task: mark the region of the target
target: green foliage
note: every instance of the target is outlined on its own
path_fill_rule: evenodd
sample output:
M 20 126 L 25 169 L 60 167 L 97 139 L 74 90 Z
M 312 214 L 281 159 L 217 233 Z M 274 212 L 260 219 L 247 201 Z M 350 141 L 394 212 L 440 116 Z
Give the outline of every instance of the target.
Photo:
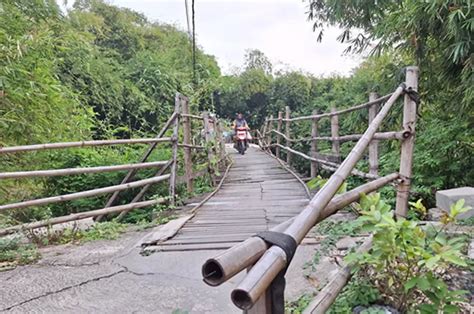
M 327 313 L 330 314 L 344 314 L 353 312 L 354 307 L 361 305 L 368 305 L 380 299 L 380 295 L 377 289 L 373 285 L 370 281 L 356 274 L 343 289 L 341 293 L 337 297 L 335 301 L 329 309 Z
M 13 268 L 18 265 L 22 265 L 32 263 L 39 259 L 40 255 L 35 245 L 22 243 L 20 238 L 7 238 L 3 237 L 5 238 L 0 238 L 0 271 L 7 270 Z
M 318 37 L 321 41 L 323 28 L 330 25 L 337 25 L 344 29 L 338 39 L 343 43 L 348 43 L 347 51 L 360 53 L 372 48 L 372 53 L 378 53 L 395 50 L 401 53 L 408 53 L 422 68 L 427 76 L 434 72 L 440 75 L 433 77 L 428 76 L 433 83 L 446 85 L 461 101 L 451 103 L 454 108 L 467 110 L 472 104 L 473 91 L 472 84 L 472 71 L 473 67 L 472 46 L 472 31 L 474 24 L 472 5 L 470 1 L 377 1 L 371 0 L 343 3 L 332 0 L 309 0 L 308 18 L 314 21 L 314 28 L 321 31 Z
M 324 179 L 320 176 L 318 174 L 318 176 L 312 179 L 306 183 L 306 184 L 310 190 L 320 189 L 325 185 L 328 180 L 329 179 Z M 336 193 L 338 194 L 345 193 L 347 190 L 347 184 L 345 181 L 339 188 Z
M 419 299 L 420 294 L 425 296 L 432 302 L 421 306 L 425 308 L 434 306 L 437 310 L 450 311 L 456 306 L 455 302 L 462 300 L 461 295 L 465 292 L 459 291 L 450 291 L 437 275 L 447 270 L 452 266 L 463 267 L 467 266 L 461 252 L 464 245 L 463 239 L 455 237 L 450 239 L 444 232 L 444 227 L 440 229 L 430 228 L 424 229 L 415 221 L 401 219 L 395 220 L 390 206 L 380 199 L 380 194 L 361 195 L 360 208 L 363 215 L 358 220 L 362 225 L 362 229 L 373 234 L 372 246 L 369 252 L 363 254 L 351 253 L 346 258 L 348 263 L 354 263 L 358 264 L 356 271 L 362 270 L 377 287 L 386 302 L 400 310 L 405 311 L 417 307 L 421 301 Z M 447 219 L 442 222 L 446 224 L 455 220 L 457 215 L 469 209 L 463 207 L 464 202 L 460 201 L 452 207 Z
M 91 227 L 85 230 L 81 230 L 76 227 L 55 230 L 52 228 L 47 228 L 45 232 L 43 231 L 38 232 L 32 231 L 27 234 L 31 241 L 37 245 L 44 246 L 57 244 L 76 243 L 76 244 L 96 240 L 113 240 L 118 238 L 120 234 L 126 231 L 126 225 L 118 222 L 111 221 L 107 222 L 94 223 Z
M 198 73 L 198 85 L 192 86 L 191 46 L 187 34 L 170 25 L 149 22 L 143 15 L 129 9 L 117 7 L 100 0 L 76 0 L 72 9 L 63 14 L 55 1 L 5 0 L 0 5 L 0 146 L 9 146 L 39 143 L 91 139 L 143 137 L 153 137 L 174 108 L 174 96 L 177 91 L 186 92 L 197 105 L 209 99 L 208 89 L 221 74 L 214 58 L 197 49 Z M 22 155 L 4 155 L 0 157 L 1 171 L 45 169 L 127 163 L 136 162 L 142 149 L 103 148 L 98 150 L 88 149 L 46 153 L 33 153 Z M 0 203 L 75 192 L 120 183 L 123 172 L 51 178 L 46 180 L 5 180 L 0 189 Z M 54 206 L 15 211 L 0 222 L 4 224 L 42 219 L 57 215 L 99 208 L 104 205 L 104 196 Z M 163 149 L 157 154 L 169 158 L 169 149 Z M 151 174 L 149 170 L 140 171 L 138 179 Z M 130 200 L 132 190 L 124 193 L 124 201 Z M 150 194 L 162 193 L 160 187 L 151 189 Z
M 301 314 L 309 304 L 311 301 L 313 297 L 311 294 L 303 294 L 296 300 L 291 302 L 287 302 L 285 305 L 285 313 L 294 314 Z

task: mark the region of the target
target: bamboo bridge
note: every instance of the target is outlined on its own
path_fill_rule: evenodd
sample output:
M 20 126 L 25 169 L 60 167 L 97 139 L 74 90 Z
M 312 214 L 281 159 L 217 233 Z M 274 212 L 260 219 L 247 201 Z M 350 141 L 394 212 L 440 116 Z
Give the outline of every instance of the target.
M 91 311 L 111 312 L 124 311 L 142 311 L 167 312 L 163 298 L 175 298 L 184 304 L 195 302 L 199 298 L 225 305 L 218 308 L 229 313 L 239 308 L 247 313 L 284 313 L 285 273 L 297 248 L 315 225 L 359 199 L 361 193 L 370 193 L 391 183 L 397 188 L 396 216 L 406 217 L 411 177 L 418 96 L 417 92 L 418 68 L 409 66 L 406 70 L 406 81 L 389 94 L 381 97 L 371 92 L 368 102 L 342 110 L 292 117 L 289 109 L 267 118 L 261 129 L 256 132 L 256 145 L 252 145 L 245 156 L 236 155 L 224 142 L 221 122 L 207 113 L 199 115 L 190 113 L 189 100 L 178 93 L 174 112 L 155 138 L 56 143 L 0 148 L 0 154 L 26 153 L 32 151 L 91 146 L 149 144 L 138 164 L 0 173 L 0 180 L 107 172 L 129 170 L 120 184 L 69 194 L 0 205 L 0 212 L 67 201 L 106 194 L 111 195 L 103 208 L 10 227 L 0 230 L 0 236 L 93 217 L 98 221 L 113 214 L 119 220 L 134 209 L 160 204 L 175 204 L 178 184 L 185 184 L 188 192 L 192 192 L 195 178 L 207 173 L 213 178 L 215 190 L 200 202 L 188 205 L 183 216 L 148 234 L 139 241 L 139 249 L 134 245 L 107 259 L 107 272 L 102 272 L 105 262 L 92 260 L 88 268 L 101 274 L 86 280 L 75 281 L 75 277 L 88 276 L 87 271 L 78 274 L 73 266 L 44 274 L 39 282 L 34 274 L 41 271 L 41 265 L 26 266 L 0 274 L 1 288 L 0 310 L 25 311 L 29 310 L 78 312 Z M 196 298 L 180 297 L 192 295 L 185 288 L 166 291 L 166 285 L 171 287 L 181 280 L 186 283 L 185 270 L 173 271 L 146 263 L 156 255 L 161 257 L 161 263 L 172 269 L 178 265 L 188 265 L 193 272 L 192 278 L 200 277 L 210 287 L 223 286 L 236 308 L 219 294 L 211 294 L 212 301 L 198 293 Z M 324 313 L 350 279 L 350 265 L 345 265 L 316 296 L 306 311 L 310 313 Z M 378 168 L 378 143 L 383 140 L 401 141 L 400 167 L 392 173 L 381 175 Z M 295 155 L 311 164 L 310 177 L 315 178 L 321 169 L 334 172 L 325 185 L 314 195 L 310 193 L 302 177 L 291 168 Z M 368 110 L 368 126 L 364 134 L 339 135 L 339 121 L 347 112 Z M 401 97 L 403 105 L 403 125 L 396 131 L 378 132 L 383 120 Z M 146 162 L 158 144 L 170 145 L 172 155 L 170 160 Z M 368 181 L 344 194 L 335 194 L 350 174 Z M 144 201 L 147 190 L 153 185 L 166 183 L 170 195 Z M 311 123 L 311 134 L 306 138 L 292 138 L 292 124 L 306 121 Z M 192 165 L 195 150 L 204 151 L 208 161 L 206 169 L 196 170 Z M 139 187 L 139 191 L 129 204 L 116 205 L 122 191 Z M 193 141 L 193 123 L 201 123 L 204 131 L 204 144 Z M 133 181 L 137 170 L 156 167 L 155 175 L 150 178 Z M 319 121 L 330 118 L 331 137 L 319 136 Z M 354 168 L 368 149 L 369 172 Z M 348 141 L 357 142 L 345 159 L 340 152 L 340 144 Z M 319 141 L 331 141 L 331 155 L 317 151 Z M 310 152 L 299 151 L 294 144 L 303 142 L 310 143 Z M 173 252 L 192 252 L 186 258 L 173 260 Z M 169 272 L 171 277 L 152 280 L 144 277 Z M 213 312 L 211 308 L 190 306 L 192 312 Z M 358 247 L 360 251 L 370 250 L 370 237 Z M 139 258 L 141 266 L 149 271 L 133 270 Z M 136 250 L 146 253 L 150 257 L 141 257 Z M 96 270 L 94 265 L 102 265 L 101 271 Z M 183 157 L 180 165 L 179 154 Z

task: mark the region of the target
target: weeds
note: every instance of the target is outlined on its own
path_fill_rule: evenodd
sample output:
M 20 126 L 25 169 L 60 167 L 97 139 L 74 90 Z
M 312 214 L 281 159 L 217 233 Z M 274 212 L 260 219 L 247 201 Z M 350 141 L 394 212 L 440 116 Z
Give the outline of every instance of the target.
M 32 263 L 39 259 L 40 255 L 35 244 L 28 244 L 22 243 L 21 239 L 17 237 L 18 238 L 0 238 L 0 271 L 8 270 L 15 267 L 19 265 L 23 265 Z
M 311 294 L 303 294 L 296 300 L 291 302 L 287 302 L 285 305 L 285 313 L 295 314 L 299 314 L 303 312 L 306 307 L 308 306 L 314 296 Z

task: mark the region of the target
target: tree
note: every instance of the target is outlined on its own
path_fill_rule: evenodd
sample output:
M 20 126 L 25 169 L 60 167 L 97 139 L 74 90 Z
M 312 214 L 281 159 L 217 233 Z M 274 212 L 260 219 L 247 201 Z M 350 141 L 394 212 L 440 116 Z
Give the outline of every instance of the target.
M 245 71 L 250 70 L 258 69 L 263 71 L 266 75 L 271 75 L 273 66 L 269 59 L 266 57 L 264 53 L 257 49 L 251 50 L 250 49 L 246 51 L 244 66 Z
M 330 25 L 336 25 L 344 29 L 338 38 L 341 42 L 349 44 L 346 51 L 360 53 L 372 48 L 372 53 L 379 53 L 394 50 L 407 54 L 422 68 L 422 74 L 430 78 L 430 85 L 448 85 L 463 102 L 457 102 L 455 110 L 465 110 L 471 108 L 474 98 L 473 78 L 474 62 L 472 51 L 472 31 L 474 27 L 473 9 L 470 0 L 444 1 L 406 1 L 376 0 L 352 1 L 320 0 L 309 0 L 309 9 L 308 18 L 314 21 L 314 30 L 319 29 L 318 41 L 322 39 L 324 28 Z

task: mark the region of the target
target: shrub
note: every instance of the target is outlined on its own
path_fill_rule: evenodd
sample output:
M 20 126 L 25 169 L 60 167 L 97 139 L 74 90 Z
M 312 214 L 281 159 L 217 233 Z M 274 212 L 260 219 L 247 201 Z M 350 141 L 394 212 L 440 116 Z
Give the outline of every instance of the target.
M 360 274 L 365 273 L 365 277 L 378 288 L 384 302 L 403 312 L 417 309 L 421 311 L 451 313 L 458 311 L 456 303 L 462 301 L 462 296 L 466 291 L 451 291 L 442 279 L 442 274 L 454 266 L 461 267 L 468 266 L 462 257 L 463 239 L 458 237 L 449 237 L 445 232 L 446 226 L 451 222 L 455 221 L 457 215 L 468 210 L 462 200 L 453 205 L 450 211 L 442 221 L 443 225 L 439 229 L 432 226 L 423 227 L 417 222 L 404 219 L 395 219 L 391 207 L 381 200 L 379 193 L 366 196 L 362 195 L 360 205 L 362 215 L 358 220 L 362 225 L 363 230 L 373 233 L 372 247 L 368 253 L 361 254 L 351 253 L 346 258 L 348 262 L 353 262 L 357 264 L 356 271 Z

